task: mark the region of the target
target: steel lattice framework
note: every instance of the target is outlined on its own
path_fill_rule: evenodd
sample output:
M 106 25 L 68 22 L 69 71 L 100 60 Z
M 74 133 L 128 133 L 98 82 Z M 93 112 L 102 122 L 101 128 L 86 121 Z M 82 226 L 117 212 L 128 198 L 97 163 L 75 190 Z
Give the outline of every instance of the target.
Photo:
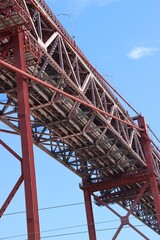
M 131 226 L 146 239 L 144 235 L 129 223 L 128 216 L 132 214 L 153 230 L 159 234 L 160 220 L 160 199 L 159 195 L 160 165 L 160 156 L 159 151 L 155 144 L 149 139 L 147 126 L 143 117 L 138 115 L 132 119 L 115 96 L 110 86 L 88 61 L 61 24 L 43 0 L 0 0 L 0 93 L 6 94 L 6 101 L 0 103 L 0 120 L 11 128 L 9 132 L 21 135 L 23 154 L 22 159 L 0 139 L 0 144 L 8 150 L 22 162 L 22 174 L 0 210 L 0 216 L 2 216 L 6 208 L 23 180 L 25 185 L 28 232 L 28 239 L 40 239 L 39 233 L 33 236 L 32 232 L 39 232 L 38 214 L 33 213 L 38 210 L 37 201 L 34 164 L 32 146 L 32 142 L 48 154 L 82 178 L 82 183 L 80 187 L 84 192 L 90 240 L 95 240 L 96 236 L 91 201 L 92 194 L 97 205 L 104 205 L 114 212 L 108 204 L 117 203 L 128 211 L 127 216 L 121 218 L 121 225 L 113 238 L 114 240 L 123 226 L 127 224 Z M 33 192 L 33 200 L 31 197 Z

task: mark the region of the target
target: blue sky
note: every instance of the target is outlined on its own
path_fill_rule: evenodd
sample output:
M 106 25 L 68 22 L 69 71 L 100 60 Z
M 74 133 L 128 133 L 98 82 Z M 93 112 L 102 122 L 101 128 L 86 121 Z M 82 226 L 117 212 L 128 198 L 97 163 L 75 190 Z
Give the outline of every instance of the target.
M 160 111 L 159 105 L 160 99 L 160 35 L 160 13 L 159 15 L 160 4 L 160 0 L 47 0 L 48 4 L 55 14 L 66 28 L 70 34 L 75 36 L 75 41 L 92 64 L 123 96 L 137 111 L 144 115 L 149 125 L 160 139 L 160 125 L 159 121 Z M 39 199 L 39 209 L 50 207 L 70 204 L 71 203 L 81 203 L 74 206 L 59 208 L 52 208 L 49 210 L 40 210 L 41 231 L 52 230 L 54 231 L 43 232 L 43 236 L 86 231 L 86 226 L 78 226 L 86 224 L 85 213 L 83 202 L 83 194 L 79 187 L 80 179 L 44 153 L 35 148 L 35 159 L 37 171 L 37 180 Z M 1 192 L 0 203 L 2 203 L 9 190 L 18 176 L 20 167 L 16 159 L 12 158 L 1 146 L 3 172 L 0 177 Z M 0 240 L 4 237 L 24 234 L 26 230 L 24 213 L 5 216 L 0 220 Z M 115 228 L 119 225 L 119 221 L 107 222 L 118 219 L 106 209 L 94 206 L 95 220 L 97 229 Z M 23 194 L 23 187 L 21 187 L 8 209 L 6 213 L 23 211 L 25 208 Z M 20 154 L 20 147 L 19 138 L 1 133 L 1 138 L 16 150 Z M 141 240 L 142 238 L 130 229 L 126 228 L 122 232 L 117 240 L 128 240 L 128 235 L 130 240 Z M 61 237 L 52 237 L 48 239 L 78 240 L 88 240 L 87 234 L 66 235 Z M 115 230 L 111 230 L 97 231 L 97 240 L 110 240 L 114 234 Z M 145 226 L 140 228 L 152 240 L 157 240 L 160 238 Z M 12 239 L 22 240 L 26 239 L 25 235 Z M 60 228 L 71 227 L 66 230 L 54 230 Z M 68 13 L 71 17 L 63 15 Z M 10 165 L 8 170 L 8 160 Z M 5 174 L 9 172 L 9 177 Z M 134 224 L 142 224 L 138 222 Z

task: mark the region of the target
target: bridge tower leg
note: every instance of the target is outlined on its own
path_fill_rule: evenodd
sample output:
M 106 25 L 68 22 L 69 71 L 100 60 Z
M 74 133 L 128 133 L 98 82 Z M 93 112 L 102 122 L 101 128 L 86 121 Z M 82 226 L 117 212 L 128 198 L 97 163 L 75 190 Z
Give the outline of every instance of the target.
M 145 121 L 144 117 L 140 116 L 138 118 L 138 123 L 140 127 L 144 129 L 143 133 L 142 131 L 141 133 L 142 145 L 144 153 L 146 160 L 148 170 L 149 174 L 149 178 L 151 187 L 151 190 L 153 195 L 155 206 L 156 214 L 158 222 L 159 230 L 160 228 L 160 196 L 159 192 L 157 176 L 156 175 L 156 171 L 154 165 L 151 149 L 151 145 L 149 136 L 148 135 L 148 128 Z
M 87 188 L 85 189 L 83 189 L 84 195 L 85 204 L 86 214 L 87 220 L 88 230 L 89 236 L 89 240 L 96 240 L 96 233 L 94 219 L 93 210 L 92 206 L 91 195 Z M 83 180 L 83 184 L 85 181 L 86 180 Z
M 27 230 L 28 232 L 28 240 L 40 240 L 40 236 L 38 206 L 37 198 L 36 181 L 35 175 L 34 158 L 33 150 L 32 135 L 31 125 L 30 118 L 30 110 L 29 103 L 28 88 L 27 79 L 19 73 L 16 73 L 17 90 L 18 104 L 18 112 L 20 131 L 21 135 L 22 153 L 22 172 L 24 180 L 25 197 L 26 203 Z M 24 48 L 24 31 L 17 31 L 14 37 L 13 42 L 14 50 L 15 64 L 20 70 L 26 71 L 25 53 Z

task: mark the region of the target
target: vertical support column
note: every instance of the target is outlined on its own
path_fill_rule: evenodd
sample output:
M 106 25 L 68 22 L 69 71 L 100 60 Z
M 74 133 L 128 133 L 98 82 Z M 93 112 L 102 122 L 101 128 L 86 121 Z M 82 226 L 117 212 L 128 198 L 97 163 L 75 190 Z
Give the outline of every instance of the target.
M 87 220 L 88 228 L 89 236 L 89 240 L 96 240 L 96 234 L 94 220 L 93 211 L 91 199 L 91 195 L 87 189 L 86 187 L 84 190 L 83 188 L 84 195 L 85 205 Z M 84 184 L 84 179 L 83 182 Z
M 38 213 L 38 204 L 37 199 L 36 180 L 35 175 L 34 156 L 33 151 L 32 134 L 30 118 L 30 114 L 29 99 L 27 79 L 23 76 L 18 73 L 16 74 L 17 88 L 18 106 L 19 120 L 21 136 L 22 152 L 22 169 L 24 180 L 25 197 L 26 203 L 27 231 L 28 229 L 28 240 L 40 240 L 39 218 Z M 24 48 L 24 34 L 21 30 L 21 32 L 17 32 L 14 37 L 13 43 L 14 45 L 14 49 L 15 63 L 18 68 L 26 72 L 26 66 Z
M 158 226 L 160 230 L 160 196 L 158 186 L 158 184 L 155 171 L 154 170 L 154 166 L 151 149 L 150 140 L 148 134 L 148 130 L 144 117 L 140 116 L 138 119 L 138 123 L 140 127 L 144 129 L 143 133 L 142 131 L 141 134 L 142 146 L 146 160 L 148 170 L 149 174 L 149 178 L 151 187 L 151 190 L 153 195 L 155 206 L 157 219 L 158 221 Z

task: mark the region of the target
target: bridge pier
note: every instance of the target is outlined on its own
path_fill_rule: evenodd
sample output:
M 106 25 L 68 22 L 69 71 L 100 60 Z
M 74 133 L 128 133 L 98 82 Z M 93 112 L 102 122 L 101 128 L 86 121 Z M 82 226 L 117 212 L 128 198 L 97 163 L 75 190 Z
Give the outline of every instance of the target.
M 160 197 L 158 185 L 158 177 L 156 172 L 157 170 L 155 169 L 154 160 L 152 156 L 151 146 L 150 139 L 148 135 L 148 128 L 144 118 L 145 117 L 139 116 L 138 121 L 139 126 L 145 130 L 141 132 L 142 146 L 146 160 L 149 176 L 150 183 L 151 189 L 152 192 L 155 205 L 156 214 L 158 222 L 158 226 L 160 230 Z M 159 169 L 158 170 L 159 172 Z
M 27 227 L 28 233 L 28 240 L 40 240 L 39 218 L 38 213 L 38 203 L 37 199 L 36 180 L 35 174 L 34 157 L 33 151 L 32 134 L 30 118 L 29 96 L 28 91 L 28 86 L 27 79 L 19 73 L 16 73 L 17 96 L 18 98 L 18 111 L 20 131 L 21 135 L 22 153 L 22 171 L 24 182 L 25 195 L 26 205 Z M 24 46 L 24 31 L 17 31 L 13 39 L 14 49 L 15 64 L 20 70 L 26 71 L 25 53 Z
M 84 195 L 85 206 L 86 212 L 87 222 L 88 228 L 89 240 L 94 240 L 98 239 L 96 237 L 96 233 L 94 219 L 93 209 L 92 206 L 91 195 L 88 189 L 86 188 L 87 189 L 83 189 Z M 85 182 L 85 180 L 83 180 L 83 185 Z
M 113 179 L 99 183 L 90 183 L 84 180 L 83 179 L 83 184 L 79 187 L 83 190 L 84 194 L 86 211 L 88 225 L 89 239 L 90 240 L 96 240 L 96 235 L 94 221 L 94 217 L 91 202 L 91 196 L 93 196 L 95 200 L 98 204 L 99 205 L 105 206 L 107 208 L 118 217 L 121 219 L 121 223 L 113 237 L 112 240 L 116 240 L 117 238 L 124 226 L 128 225 L 130 227 L 136 232 L 140 235 L 146 240 L 150 239 L 147 237 L 139 230 L 132 224 L 131 224 L 129 220 L 129 216 L 134 212 L 134 209 L 138 203 L 148 187 L 149 183 L 149 180 L 148 175 L 142 174 L 144 175 L 138 174 L 133 180 L 131 176 L 126 177 L 126 180 L 124 177 L 121 179 Z M 144 184 L 137 195 L 134 201 L 130 207 L 131 208 L 126 208 L 127 214 L 124 216 L 122 216 L 105 202 L 101 197 L 94 194 L 94 192 L 101 191 L 105 189 L 111 189 L 111 187 L 119 186 L 123 186 L 128 183 L 132 184 L 134 180 L 136 183 L 138 178 L 140 182 L 143 180 Z

